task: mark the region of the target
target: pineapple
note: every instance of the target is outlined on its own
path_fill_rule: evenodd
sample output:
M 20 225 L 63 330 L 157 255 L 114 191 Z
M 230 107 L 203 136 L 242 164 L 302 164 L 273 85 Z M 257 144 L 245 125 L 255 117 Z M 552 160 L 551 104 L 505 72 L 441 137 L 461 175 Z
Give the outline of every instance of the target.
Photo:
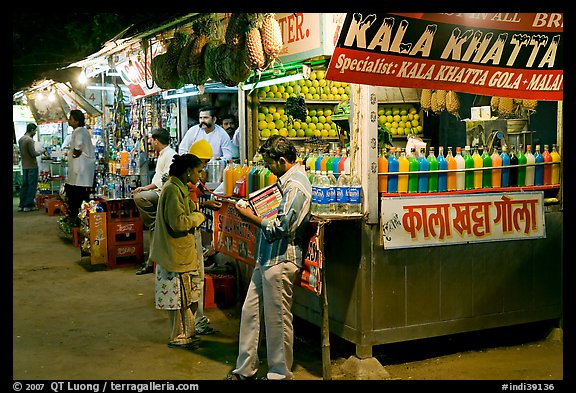
M 451 90 L 447 92 L 446 99 L 446 110 L 451 114 L 457 117 L 459 117 L 460 102 L 457 93 Z
M 495 96 L 491 97 L 490 105 L 491 109 L 493 112 L 497 112 L 498 111 L 499 103 L 499 98 L 498 96 Z
M 431 94 L 430 104 L 432 112 L 435 114 L 439 114 L 441 111 L 441 110 L 438 103 L 438 94 L 437 90 L 434 90 Z
M 514 102 L 514 99 L 509 97 L 500 97 L 499 101 L 498 110 L 499 115 L 505 116 L 509 116 L 514 114 L 515 112 L 516 106 Z
M 251 26 L 246 36 L 246 46 L 248 54 L 248 63 L 251 69 L 259 70 L 263 68 L 265 64 L 266 60 L 265 55 L 263 48 L 260 30 L 256 26 Z
M 248 26 L 247 14 L 241 13 L 233 13 L 230 17 L 227 24 L 225 32 L 225 41 L 227 45 L 231 48 L 235 48 L 244 47 L 246 38 L 246 33 Z
M 522 105 L 525 109 L 533 111 L 536 110 L 537 105 L 538 101 L 536 100 L 527 99 L 523 99 L 522 101 Z
M 271 59 L 275 59 L 279 57 L 283 45 L 282 38 L 281 29 L 278 21 L 274 18 L 274 14 L 266 14 L 262 22 L 261 34 L 263 50 Z
M 436 97 L 437 105 L 439 109 L 439 111 L 445 110 L 446 108 L 446 101 L 447 91 L 445 90 L 436 90 Z
M 422 89 L 420 102 L 422 110 L 428 111 L 432 109 L 431 104 L 431 99 L 432 91 L 429 89 Z

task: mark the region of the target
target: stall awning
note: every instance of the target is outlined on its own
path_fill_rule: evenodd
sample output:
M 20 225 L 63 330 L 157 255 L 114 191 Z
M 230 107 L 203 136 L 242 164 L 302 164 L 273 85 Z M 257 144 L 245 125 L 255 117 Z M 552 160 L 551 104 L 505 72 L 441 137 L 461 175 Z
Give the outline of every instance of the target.
M 372 85 L 450 90 L 474 94 L 541 100 L 563 100 L 563 14 L 559 13 L 390 13 L 386 14 L 348 13 L 346 17 L 327 71 L 326 79 Z

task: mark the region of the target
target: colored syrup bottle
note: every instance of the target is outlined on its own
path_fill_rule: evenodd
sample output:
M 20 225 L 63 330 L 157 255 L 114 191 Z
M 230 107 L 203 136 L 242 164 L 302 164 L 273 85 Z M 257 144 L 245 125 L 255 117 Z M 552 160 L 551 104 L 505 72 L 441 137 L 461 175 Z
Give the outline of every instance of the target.
M 502 166 L 503 168 L 501 174 L 502 172 L 501 179 L 501 187 L 509 187 L 510 185 L 510 170 L 509 165 L 510 167 L 511 163 L 510 157 L 507 151 L 507 147 L 506 146 L 502 146 L 502 151 L 500 155 L 500 156 L 502 160 Z
M 464 158 L 461 151 L 461 147 L 456 147 L 456 152 L 455 159 L 457 172 L 456 173 L 456 190 L 465 190 L 465 178 L 466 174 L 464 170 L 466 167 Z
M 428 155 L 426 158 L 429 164 L 429 169 L 430 173 L 428 175 L 428 192 L 438 192 L 438 162 L 436 157 L 434 153 L 434 148 L 430 146 Z
M 491 180 L 493 189 L 494 188 L 500 188 L 501 186 L 501 181 L 502 173 L 501 169 L 492 169 L 492 180 Z M 492 167 L 495 168 L 500 168 L 502 165 L 502 159 L 499 153 L 498 152 L 497 148 L 493 148 L 493 152 L 491 156 L 492 160 Z
M 532 152 L 531 145 L 527 145 L 526 147 L 526 151 L 525 155 L 527 167 L 526 168 L 526 172 L 525 185 L 528 186 L 533 186 L 535 182 L 535 156 Z
M 514 145 L 511 146 L 510 155 L 510 163 L 509 182 L 509 186 L 512 187 L 517 187 L 518 185 L 518 159 Z
M 313 151 L 312 153 L 310 153 L 306 160 L 305 166 L 307 171 L 315 171 L 314 160 L 315 162 L 316 155 Z
M 536 145 L 535 153 L 534 156 L 535 160 L 534 177 L 534 185 L 538 186 L 543 185 L 544 185 L 544 158 L 540 151 L 540 145 Z
M 341 173 L 343 172 L 345 168 L 345 164 L 347 160 L 347 153 L 345 148 L 343 148 L 342 151 L 342 155 L 339 162 L 338 163 L 338 172 Z M 349 172 L 346 173 L 349 175 Z
M 492 186 L 492 170 L 484 169 L 482 172 L 482 187 L 485 188 L 491 188 Z M 490 154 L 489 154 L 487 149 L 484 149 L 482 154 L 483 166 L 484 168 L 488 168 L 492 167 L 492 159 Z
M 388 171 L 388 162 L 385 149 L 382 149 L 380 154 L 378 157 L 378 192 L 383 193 L 387 192 L 388 188 L 388 175 L 382 174 Z
M 324 158 L 324 156 L 319 153 L 318 157 L 316 158 L 315 163 L 314 162 L 316 172 L 321 172 L 322 162 L 322 161 Z
M 430 169 L 430 164 L 425 156 L 425 148 L 420 148 L 420 154 L 418 158 L 419 167 L 419 171 L 424 173 L 418 173 L 418 193 L 424 193 L 428 192 L 428 184 L 429 174 L 427 173 Z
M 552 151 L 550 154 L 552 158 L 552 163 L 551 184 L 559 184 L 560 182 L 560 165 L 561 157 L 557 149 L 556 144 L 552 144 Z
M 447 191 L 455 191 L 457 186 L 456 177 L 456 172 L 451 172 L 457 168 L 457 163 L 452 151 L 452 147 L 448 146 L 448 152 L 446 156 L 447 168 L 449 171 L 447 174 Z
M 331 152 L 328 154 L 323 156 L 321 161 L 320 164 L 320 170 L 327 173 L 327 167 Z
M 418 174 L 408 174 L 408 193 L 414 193 L 418 192 Z M 415 155 L 415 151 L 416 150 L 412 149 L 412 154 L 407 157 L 409 162 L 409 172 L 415 172 L 419 171 L 419 163 Z
M 341 157 L 339 151 L 338 151 L 335 156 L 333 161 L 332 162 L 332 167 L 331 169 L 333 172 L 337 180 L 340 174 L 339 169 L 339 162 L 341 159 Z
M 520 166 L 518 169 L 518 187 L 522 187 L 526 185 L 526 166 Z M 525 165 L 527 164 L 527 160 L 521 144 L 517 153 L 518 163 L 518 165 Z
M 437 159 L 439 172 L 438 175 L 438 191 L 443 192 L 447 191 L 447 172 L 442 172 L 448 169 L 448 162 L 446 158 L 443 153 L 443 146 L 439 146 L 439 153 Z
M 474 184 L 473 188 L 478 189 L 482 188 L 482 173 L 483 171 L 480 169 L 478 169 L 483 167 L 483 161 L 481 155 L 480 155 L 478 150 L 478 146 L 476 144 L 474 151 L 472 155 L 475 170 L 474 171 L 474 181 L 473 179 Z
M 470 152 L 470 146 L 466 146 L 463 155 L 463 159 L 464 157 L 466 171 L 465 172 L 465 189 L 468 190 L 474 189 L 474 170 L 473 172 L 474 164 L 474 160 Z
M 551 180 L 552 174 L 552 165 L 548 164 L 546 164 L 552 162 L 552 158 L 549 149 L 548 145 L 544 145 L 544 151 L 542 154 L 544 161 L 545 165 L 543 165 L 544 175 L 543 174 L 544 181 L 543 185 L 550 185 L 552 184 Z
M 399 171 L 399 159 L 396 155 L 396 152 L 394 148 L 391 148 L 390 153 L 387 158 L 388 164 L 388 172 L 390 173 Z M 392 175 L 392 174 L 388 176 L 387 188 L 387 192 L 392 193 L 399 192 L 399 179 L 398 175 Z
M 267 185 L 271 185 L 275 183 L 277 180 L 276 174 L 275 176 L 270 170 L 269 172 L 267 181 Z
M 234 187 L 235 183 L 234 177 L 235 173 L 235 167 L 232 161 L 229 161 L 224 171 L 224 191 L 226 196 L 232 196 L 233 194 Z
M 405 150 L 403 148 L 398 159 L 398 172 L 409 172 L 410 162 L 406 156 Z M 404 193 L 408 192 L 408 174 L 398 175 L 398 193 Z
M 247 180 L 246 184 L 247 194 L 248 194 L 254 191 L 253 186 L 253 173 L 256 169 L 256 167 L 251 161 L 249 164 L 249 169 L 247 175 L 246 174 Z

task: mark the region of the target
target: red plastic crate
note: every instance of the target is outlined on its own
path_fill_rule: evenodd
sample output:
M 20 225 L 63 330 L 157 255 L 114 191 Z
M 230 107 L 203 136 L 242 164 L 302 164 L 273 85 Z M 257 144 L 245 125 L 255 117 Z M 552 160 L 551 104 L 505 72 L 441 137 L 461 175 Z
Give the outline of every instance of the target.
M 105 206 L 105 210 L 107 214 L 107 221 L 109 222 L 127 220 L 133 220 L 140 219 L 138 208 L 137 208 L 133 199 L 119 199 L 115 200 L 108 200 L 104 202 Z
M 48 214 L 48 216 L 62 216 L 66 214 L 66 208 L 63 201 L 59 199 L 56 198 L 46 199 L 46 211 Z
M 132 219 L 130 220 L 114 220 L 107 223 L 107 230 L 108 244 L 117 245 L 129 243 L 143 243 L 143 224 L 140 219 L 136 220 Z
M 234 275 L 205 274 L 205 281 L 204 285 L 205 289 L 204 296 L 204 308 L 229 307 L 235 304 L 236 298 L 236 279 Z
M 112 244 L 108 243 L 108 254 L 107 267 L 111 269 L 113 268 L 137 265 L 142 264 L 144 256 L 143 249 L 143 243 Z

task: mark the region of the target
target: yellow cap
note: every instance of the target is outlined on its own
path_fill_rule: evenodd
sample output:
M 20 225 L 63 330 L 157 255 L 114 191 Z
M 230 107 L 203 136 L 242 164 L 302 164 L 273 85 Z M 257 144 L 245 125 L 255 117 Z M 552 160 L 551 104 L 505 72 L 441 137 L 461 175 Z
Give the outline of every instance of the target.
M 212 149 L 209 143 L 204 139 L 199 140 L 193 144 L 191 146 L 188 153 L 190 154 L 194 154 L 196 156 L 201 159 L 206 159 L 208 160 L 212 158 L 212 153 L 213 155 Z

